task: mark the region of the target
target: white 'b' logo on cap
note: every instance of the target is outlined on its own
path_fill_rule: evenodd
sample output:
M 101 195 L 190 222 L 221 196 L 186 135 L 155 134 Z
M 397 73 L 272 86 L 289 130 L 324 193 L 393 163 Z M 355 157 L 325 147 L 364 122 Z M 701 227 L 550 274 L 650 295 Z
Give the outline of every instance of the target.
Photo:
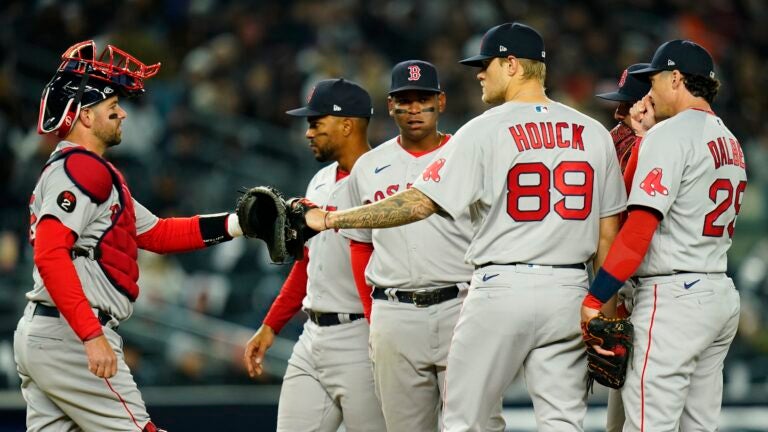
M 106 94 L 110 94 L 113 93 L 114 90 L 110 87 L 109 86 L 105 87 L 103 92 Z
M 505 47 L 506 46 L 501 45 L 499 47 L 499 52 L 505 52 L 509 50 Z
M 409 73 L 408 81 L 417 81 L 419 80 L 421 75 L 420 71 L 420 67 L 417 65 L 410 65 L 409 67 L 408 65 Z

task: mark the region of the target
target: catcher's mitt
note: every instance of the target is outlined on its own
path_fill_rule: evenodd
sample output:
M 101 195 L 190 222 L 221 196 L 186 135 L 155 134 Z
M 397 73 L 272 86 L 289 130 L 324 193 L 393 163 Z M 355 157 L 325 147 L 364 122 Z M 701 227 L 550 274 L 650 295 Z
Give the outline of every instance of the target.
M 607 318 L 602 313 L 586 322 L 582 322 L 582 333 L 584 341 L 587 345 L 588 373 L 588 388 L 592 387 L 594 381 L 611 388 L 621 388 L 624 383 L 633 345 L 633 324 L 626 318 Z M 614 352 L 615 356 L 604 356 L 597 353 L 591 345 L 600 345 L 603 349 Z
M 291 257 L 298 260 L 303 258 L 304 242 L 317 233 L 305 226 L 304 213 L 315 205 L 305 200 L 303 206 L 290 205 L 283 199 L 282 195 L 277 189 L 267 186 L 258 186 L 246 190 L 237 202 L 236 212 L 241 229 L 246 237 L 262 239 L 267 245 L 271 260 L 276 263 L 284 263 Z

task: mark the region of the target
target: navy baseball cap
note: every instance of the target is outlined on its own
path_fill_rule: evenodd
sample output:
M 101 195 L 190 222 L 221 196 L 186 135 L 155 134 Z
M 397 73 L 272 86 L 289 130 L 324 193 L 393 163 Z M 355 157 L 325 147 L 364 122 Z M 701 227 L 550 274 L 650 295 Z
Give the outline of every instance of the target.
M 307 117 L 331 115 L 341 117 L 359 117 L 370 118 L 373 113 L 371 98 L 368 92 L 356 83 L 341 78 L 324 80 L 317 83 L 310 94 L 307 106 L 287 111 L 288 116 Z
M 667 71 L 678 70 L 683 73 L 715 79 L 714 65 L 713 60 L 709 52 L 700 45 L 688 40 L 672 40 L 663 44 L 657 49 L 649 66 L 630 73 L 640 79 L 647 80 L 651 74 L 662 71 Z
M 483 61 L 489 59 L 497 57 L 505 57 L 512 55 L 516 57 L 540 61 L 544 61 L 545 57 L 545 49 L 543 39 L 539 33 L 534 29 L 526 25 L 519 23 L 506 23 L 492 28 L 486 32 L 482 40 L 480 50 L 480 54 L 460 61 L 460 63 L 469 66 L 482 67 Z
M 437 93 L 441 92 L 437 71 L 434 65 L 428 62 L 419 60 L 407 60 L 395 65 L 392 71 L 390 91 L 390 95 L 397 92 L 409 90 L 417 90 Z
M 646 80 L 642 80 L 631 74 L 634 71 L 643 69 L 649 67 L 650 63 L 638 63 L 630 66 L 624 70 L 618 83 L 618 90 L 613 92 L 597 94 L 596 97 L 611 101 L 624 102 L 635 102 L 643 98 L 650 90 L 650 83 Z

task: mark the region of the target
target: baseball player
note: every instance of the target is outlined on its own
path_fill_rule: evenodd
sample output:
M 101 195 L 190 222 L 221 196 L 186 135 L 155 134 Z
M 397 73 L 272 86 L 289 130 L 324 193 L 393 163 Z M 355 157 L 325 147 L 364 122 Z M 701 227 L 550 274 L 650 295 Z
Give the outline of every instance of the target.
M 637 155 L 642 137 L 636 134 L 632 128 L 629 112 L 630 107 L 648 93 L 650 86 L 648 82 L 631 75 L 630 72 L 648 67 L 649 63 L 638 63 L 630 66 L 623 71 L 618 83 L 618 89 L 613 92 L 598 94 L 599 98 L 620 103 L 614 113 L 614 119 L 619 122 L 610 132 L 619 161 L 619 165 L 624 177 L 625 188 L 628 194 L 630 192 L 632 179 L 637 165 Z M 607 432 L 618 432 L 622 430 L 624 422 L 624 411 L 620 391 L 616 389 L 609 389 L 606 428 Z M 632 285 L 629 281 L 618 291 L 617 302 L 617 315 L 623 318 L 627 317 L 632 309 Z M 626 219 L 626 211 L 620 215 L 620 223 Z
M 435 213 L 456 221 L 469 208 L 475 232 L 464 259 L 475 268 L 449 350 L 445 386 L 444 431 L 485 431 L 494 405 L 518 373 L 523 373 L 532 398 L 539 431 L 580 431 L 586 410 L 586 362 L 579 327 L 567 320 L 578 319 L 580 304 L 589 287 L 585 263 L 595 255 L 599 265 L 617 229 L 619 215 L 626 202 L 617 159 L 608 131 L 594 120 L 545 96 L 545 52 L 542 37 L 533 28 L 517 23 L 506 23 L 490 29 L 484 36 L 479 55 L 463 60 L 463 64 L 481 67 L 477 77 L 481 84 L 483 101 L 495 106 L 464 125 L 418 178 L 411 189 L 365 207 L 336 212 L 308 211 L 306 220 L 313 229 L 398 226 L 420 220 Z
M 351 239 L 352 266 L 360 297 L 371 320 L 370 345 L 376 386 L 388 431 L 437 431 L 448 351 L 463 299 L 460 293 L 466 291 L 474 268 L 462 260 L 473 234 L 469 212 L 466 208 L 454 221 L 433 216 L 412 225 L 383 230 L 343 230 L 342 234 Z M 360 157 L 350 175 L 347 207 L 377 202 L 400 191 L 408 190 L 432 160 L 436 152 L 449 141 L 450 135 L 438 131 L 438 116 L 446 107 L 446 94 L 441 91 L 436 68 L 427 61 L 407 60 L 393 67 L 388 103 L 389 113 L 399 128 L 400 134 Z M 498 398 L 498 408 L 493 430 L 504 430 L 504 424 L 500 414 L 502 398 Z
M 630 109 L 634 129 L 645 133 L 628 202 L 630 209 L 628 218 L 591 286 L 582 308 L 582 322 L 598 314 L 599 307 L 633 274 L 636 279 L 632 320 L 635 329 L 633 357 L 622 392 L 626 418 L 624 431 L 716 431 L 722 396 L 722 374 L 724 359 L 737 330 L 739 311 L 739 296 L 731 279 L 725 275 L 728 251 L 747 182 L 744 156 L 738 141 L 710 108 L 719 88 L 711 56 L 704 48 L 691 41 L 673 40 L 658 47 L 650 66 L 630 73 L 651 82 L 651 92 Z
M 273 342 L 275 335 L 302 306 L 309 318 L 291 356 L 283 382 L 278 408 L 277 431 L 336 431 L 343 421 L 347 432 L 366 431 L 386 431 L 380 405 L 376 397 L 368 348 L 369 329 L 356 289 L 350 265 L 350 243 L 336 231 L 326 231 L 310 239 L 304 260 L 297 261 L 261 326 L 248 343 L 245 352 L 245 363 L 251 377 L 261 374 L 263 357 Z M 372 114 L 371 97 L 361 86 L 343 79 L 319 81 L 312 92 L 307 106 L 289 111 L 289 115 L 307 118 L 309 124 L 306 135 L 316 159 L 321 162 L 333 161 L 313 177 L 307 189 L 307 198 L 322 208 L 335 210 L 349 189 L 349 171 L 370 148 L 367 136 L 368 121 Z
M 127 115 L 119 104 L 120 98 L 144 93 L 144 80 L 158 73 L 160 63 L 148 66 L 110 44 L 99 56 L 93 40 L 72 45 L 62 56 L 63 61 L 43 92 L 38 127 L 39 133 L 55 133 L 62 139 L 44 167 L 30 200 L 30 241 L 34 249 L 34 288 L 26 294 L 29 302 L 15 332 L 14 351 L 23 396 L 27 403 L 27 431 L 66 430 L 156 431 L 132 376 L 123 358 L 122 339 L 116 331 L 119 323 L 131 315 L 134 302 L 139 295 L 137 257 L 138 248 L 160 253 L 190 251 L 226 241 L 242 234 L 235 215 L 227 213 L 168 219 L 158 218 L 133 198 L 120 172 L 102 157 L 105 151 L 121 142 L 121 125 Z

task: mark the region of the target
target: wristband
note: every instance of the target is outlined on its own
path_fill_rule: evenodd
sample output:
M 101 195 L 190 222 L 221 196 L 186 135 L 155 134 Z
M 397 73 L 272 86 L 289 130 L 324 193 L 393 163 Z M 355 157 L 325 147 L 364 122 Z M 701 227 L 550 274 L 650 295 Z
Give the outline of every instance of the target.
M 239 219 L 235 213 L 232 213 L 228 215 L 226 222 L 226 226 L 228 234 L 233 238 L 238 237 L 243 235 L 242 229 L 239 223 Z
M 592 295 L 602 302 L 605 303 L 623 286 L 624 282 L 616 278 L 601 267 L 591 285 L 589 291 Z

